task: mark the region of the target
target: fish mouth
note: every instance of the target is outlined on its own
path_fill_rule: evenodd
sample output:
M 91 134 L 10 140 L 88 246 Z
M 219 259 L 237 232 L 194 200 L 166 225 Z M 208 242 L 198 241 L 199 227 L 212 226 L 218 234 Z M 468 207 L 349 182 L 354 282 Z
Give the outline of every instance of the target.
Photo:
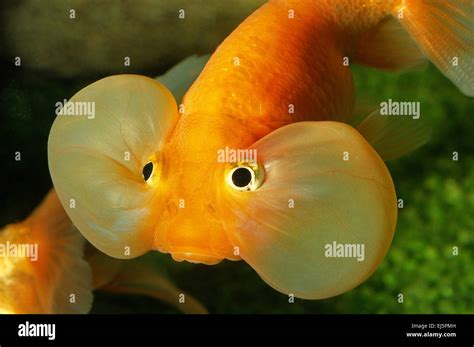
M 168 250 L 174 260 L 179 262 L 186 261 L 192 263 L 202 264 L 209 265 L 213 265 L 217 264 L 224 259 L 214 256 L 210 255 L 208 251 L 204 250 L 176 248 Z

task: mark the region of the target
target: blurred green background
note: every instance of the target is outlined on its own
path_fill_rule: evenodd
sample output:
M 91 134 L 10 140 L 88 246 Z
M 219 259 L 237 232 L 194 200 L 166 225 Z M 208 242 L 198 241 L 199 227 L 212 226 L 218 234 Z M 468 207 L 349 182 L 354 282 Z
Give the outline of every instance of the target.
M 277 292 L 265 284 L 251 268 L 243 262 L 224 261 L 216 266 L 210 266 L 173 262 L 168 255 L 154 253 L 156 265 L 165 270 L 178 287 L 191 294 L 205 305 L 211 313 L 474 313 L 474 155 L 474 101 L 463 95 L 432 65 L 428 65 L 418 70 L 399 73 L 383 72 L 360 67 L 353 67 L 356 88 L 361 95 L 375 104 L 388 99 L 403 101 L 421 101 L 421 115 L 433 129 L 432 140 L 422 148 L 403 158 L 388 163 L 396 188 L 398 197 L 404 199 L 404 208 L 399 210 L 398 224 L 393 242 L 388 254 L 373 276 L 357 288 L 341 296 L 321 301 L 309 301 L 297 299 L 290 305 L 287 296 Z M 2 62 L 5 68 L 0 95 L 2 114 L 0 121 L 2 177 L 0 220 L 1 225 L 21 220 L 36 206 L 51 187 L 47 163 L 47 137 L 54 118 L 54 102 L 68 98 L 81 88 L 105 75 L 96 72 L 93 76 L 60 77 L 28 68 L 19 69 L 13 66 L 10 58 L 4 56 Z M 138 296 L 109 294 L 98 292 L 92 313 L 178 313 L 176 309 L 152 299 Z M 169 65 L 153 71 L 130 70 L 155 77 L 165 72 Z M 16 151 L 21 151 L 22 160 L 18 162 L 13 159 Z M 452 160 L 454 150 L 460 155 L 458 161 Z M 404 297 L 404 303 L 397 302 L 400 292 Z M 453 247 L 458 247 L 459 255 L 453 255 Z

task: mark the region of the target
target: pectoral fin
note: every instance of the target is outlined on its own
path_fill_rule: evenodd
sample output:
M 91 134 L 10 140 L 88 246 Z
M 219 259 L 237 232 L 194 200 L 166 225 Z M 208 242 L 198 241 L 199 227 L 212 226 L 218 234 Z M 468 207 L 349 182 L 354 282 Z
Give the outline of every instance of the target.
M 421 119 L 415 119 L 405 116 L 391 116 L 383 115 L 377 110 L 365 118 L 357 127 L 358 130 L 384 160 L 392 160 L 407 154 L 415 150 L 428 142 L 431 136 L 431 128 Z
M 93 270 L 94 288 L 99 290 L 122 294 L 128 294 L 143 295 L 157 299 L 173 306 L 185 313 L 200 314 L 208 313 L 206 308 L 197 300 L 190 295 L 177 288 L 159 268 L 157 268 L 153 258 L 154 254 L 148 254 L 139 258 L 131 260 L 123 260 L 110 257 L 90 247 L 88 250 L 87 260 Z

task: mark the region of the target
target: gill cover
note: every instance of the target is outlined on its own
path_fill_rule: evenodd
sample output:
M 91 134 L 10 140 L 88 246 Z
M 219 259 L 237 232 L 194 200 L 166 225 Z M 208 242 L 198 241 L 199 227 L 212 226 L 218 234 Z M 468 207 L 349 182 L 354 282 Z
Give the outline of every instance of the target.
M 160 151 L 175 126 L 178 116 L 176 103 L 171 93 L 159 83 L 149 78 L 136 75 L 118 75 L 99 80 L 81 90 L 69 100 L 72 111 L 64 107 L 66 115 L 58 115 L 51 129 L 48 144 L 48 161 L 53 182 L 62 204 L 75 225 L 92 244 L 108 255 L 119 258 L 136 257 L 152 249 L 154 231 L 161 208 L 160 200 L 164 189 L 160 182 L 161 168 Z M 150 178 L 146 182 L 143 176 L 143 167 L 150 162 L 154 163 Z M 81 110 L 94 110 L 95 114 L 79 114 Z
M 262 184 L 255 190 L 239 191 L 224 183 L 217 190 L 217 207 L 229 239 L 239 250 L 241 257 L 252 266 L 263 279 L 274 288 L 284 293 L 307 299 L 319 299 L 331 297 L 348 291 L 363 282 L 376 268 L 388 250 L 395 228 L 397 211 L 394 187 L 388 170 L 376 152 L 355 129 L 345 124 L 336 122 L 301 122 L 285 126 L 271 133 L 250 147 L 257 150 L 258 162 L 265 172 Z M 339 257 L 341 250 L 333 249 L 333 245 L 364 245 L 364 255 L 358 259 L 356 253 Z M 227 172 L 221 172 L 218 176 L 222 177 Z

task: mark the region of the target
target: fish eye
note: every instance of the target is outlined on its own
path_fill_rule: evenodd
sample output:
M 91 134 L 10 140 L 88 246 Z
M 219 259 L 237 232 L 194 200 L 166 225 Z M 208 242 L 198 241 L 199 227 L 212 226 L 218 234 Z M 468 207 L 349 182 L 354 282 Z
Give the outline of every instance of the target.
M 234 185 L 239 188 L 244 188 L 248 186 L 252 181 L 254 175 L 253 171 L 250 170 L 250 168 L 244 167 L 239 167 L 234 170 L 233 170 L 231 178 Z
M 250 165 L 244 164 L 240 164 L 233 168 L 229 173 L 227 177 L 227 184 L 236 190 L 241 191 L 248 191 L 257 189 L 260 185 L 261 181 L 258 167 Z
M 142 172 L 143 177 L 145 182 L 147 182 L 151 177 L 153 173 L 154 169 L 153 161 L 152 163 L 151 161 L 144 165 Z

